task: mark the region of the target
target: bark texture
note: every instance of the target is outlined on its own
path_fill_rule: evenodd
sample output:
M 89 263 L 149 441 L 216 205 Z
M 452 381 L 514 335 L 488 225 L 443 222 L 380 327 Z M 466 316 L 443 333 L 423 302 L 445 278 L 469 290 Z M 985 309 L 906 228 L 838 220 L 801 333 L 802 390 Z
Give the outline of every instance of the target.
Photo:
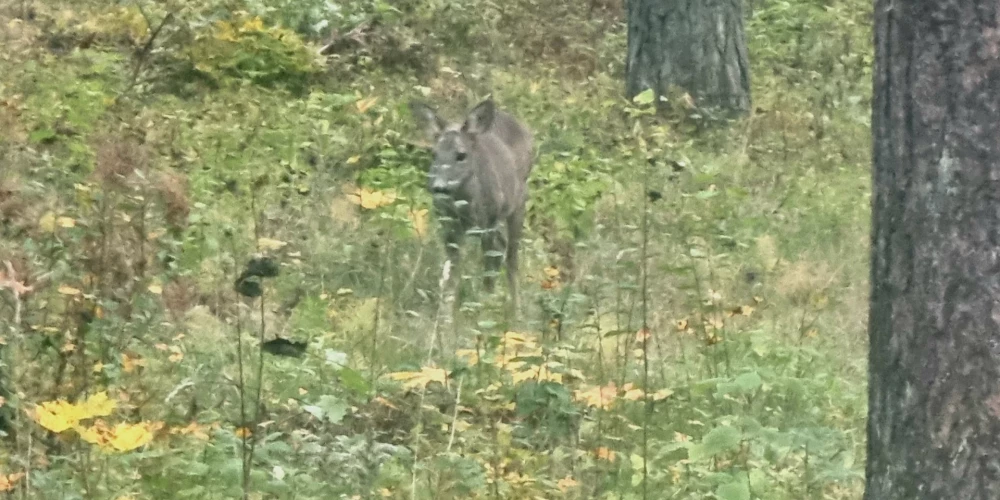
M 740 113 L 750 110 L 750 82 L 748 54 L 740 0 L 629 0 L 628 5 L 628 47 L 626 65 L 626 94 L 629 99 L 647 89 L 652 89 L 657 96 L 668 95 L 669 86 L 676 86 L 688 92 L 695 100 L 697 106 L 704 108 L 719 108 Z
M 877 0 L 875 35 L 873 222 L 871 273 L 869 425 L 866 500 L 939 499 L 1000 500 L 1000 124 L 1000 3 L 995 0 Z

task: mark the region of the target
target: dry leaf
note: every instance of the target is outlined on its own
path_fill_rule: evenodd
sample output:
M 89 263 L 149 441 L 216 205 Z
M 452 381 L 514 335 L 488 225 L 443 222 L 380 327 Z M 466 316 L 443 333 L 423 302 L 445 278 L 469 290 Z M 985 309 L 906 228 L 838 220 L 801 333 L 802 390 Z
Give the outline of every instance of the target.
M 40 218 L 38 225 L 40 229 L 46 232 L 54 232 L 56 228 L 56 215 L 52 212 L 48 212 Z
M 355 103 L 356 108 L 359 113 L 364 113 L 368 110 L 377 102 L 378 98 L 377 96 L 367 98 L 358 100 Z
M 268 251 L 276 251 L 282 248 L 287 245 L 287 242 L 282 241 L 264 237 L 258 238 L 258 246 L 261 250 Z
M 576 487 L 579 483 L 571 477 L 568 476 L 561 479 L 557 482 L 557 486 L 559 490 L 565 493 L 569 490 Z
M 418 238 L 423 239 L 425 238 L 428 232 L 428 209 L 420 209 L 418 210 L 410 210 L 408 213 L 414 232 Z
M 612 450 L 606 447 L 600 447 L 595 450 L 595 454 L 598 459 L 609 461 L 615 461 L 616 453 Z
M 18 482 L 26 475 L 22 472 L 4 475 L 0 473 L 0 492 L 8 492 L 12 491 L 17 482 Z
M 396 195 L 394 191 L 380 191 L 363 188 L 359 188 L 353 193 L 348 195 L 348 199 L 352 202 L 366 209 L 373 209 L 388 205 L 395 201 Z

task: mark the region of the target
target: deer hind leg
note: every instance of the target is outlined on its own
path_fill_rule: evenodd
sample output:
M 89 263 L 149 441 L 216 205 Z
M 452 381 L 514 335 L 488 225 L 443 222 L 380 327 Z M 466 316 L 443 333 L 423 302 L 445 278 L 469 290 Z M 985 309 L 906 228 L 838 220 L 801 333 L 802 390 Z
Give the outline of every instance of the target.
M 495 288 L 495 283 L 504 255 L 503 249 L 505 244 L 503 234 L 500 229 L 498 223 L 489 229 L 485 230 L 481 236 L 484 269 L 483 284 L 484 290 L 488 293 L 492 293 Z

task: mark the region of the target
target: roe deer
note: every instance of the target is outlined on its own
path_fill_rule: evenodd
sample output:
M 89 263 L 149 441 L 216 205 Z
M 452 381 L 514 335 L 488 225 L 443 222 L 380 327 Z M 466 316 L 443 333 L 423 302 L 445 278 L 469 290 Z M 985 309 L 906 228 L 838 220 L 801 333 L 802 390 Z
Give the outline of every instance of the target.
M 533 152 L 533 139 L 530 131 L 510 114 L 496 109 L 492 98 L 488 97 L 469 112 L 463 123 L 450 123 L 442 119 L 431 107 L 419 102 L 410 102 L 410 109 L 433 143 L 434 158 L 428 174 L 436 218 L 441 222 L 447 257 L 442 278 L 444 284 L 459 263 L 461 240 L 467 233 L 481 238 L 485 270 L 483 285 L 487 293 L 492 293 L 497 273 L 506 250 L 506 271 L 512 311 L 515 319 L 518 307 L 517 275 L 519 242 L 523 227 L 527 197 L 527 178 L 532 168 Z M 501 221 L 506 224 L 506 236 L 502 235 L 499 228 Z M 455 298 L 446 292 L 446 302 L 452 302 Z

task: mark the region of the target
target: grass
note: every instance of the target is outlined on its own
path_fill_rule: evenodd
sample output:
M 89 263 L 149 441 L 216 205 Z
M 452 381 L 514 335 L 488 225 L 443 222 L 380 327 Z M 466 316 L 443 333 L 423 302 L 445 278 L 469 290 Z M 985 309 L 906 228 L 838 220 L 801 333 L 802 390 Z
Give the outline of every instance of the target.
M 33 20 L 14 7 L 3 9 L 1 38 L 16 48 L 0 58 L 0 163 L 0 258 L 14 269 L 0 293 L 0 319 L 20 306 L 24 322 L 2 321 L 2 365 L 14 435 L 0 455 L 0 487 L 7 477 L 14 498 L 233 498 L 248 490 L 268 498 L 328 498 L 379 495 L 390 498 L 752 498 L 860 498 L 864 454 L 869 165 L 867 28 L 859 20 L 865 9 L 818 11 L 806 2 L 761 5 L 750 25 L 755 113 L 731 124 L 708 123 L 682 112 L 652 118 L 621 98 L 625 30 L 610 11 L 567 13 L 558 24 L 531 2 L 518 1 L 501 14 L 479 14 L 471 1 L 446 16 L 377 14 L 376 2 L 350 4 L 364 15 L 385 16 L 380 40 L 418 39 L 441 23 L 475 28 L 416 46 L 431 63 L 411 68 L 404 57 L 368 47 L 321 63 L 301 59 L 307 44 L 251 15 L 229 20 L 234 41 L 197 31 L 208 13 L 185 11 L 146 57 L 125 49 L 115 18 L 133 27 L 135 11 L 32 1 Z M 453 329 L 443 331 L 436 315 L 442 252 L 422 176 L 429 158 L 404 103 L 422 95 L 456 115 L 488 91 L 531 126 L 539 141 L 521 269 L 523 321 L 507 325 L 500 298 L 479 294 L 475 251 L 467 245 L 465 303 Z M 163 427 L 127 451 L 113 448 L 115 435 L 91 418 L 60 434 L 41 424 L 34 405 L 60 398 L 76 400 L 107 390 L 117 406 L 104 425 L 152 423 Z M 280 276 L 262 279 L 262 299 L 237 297 L 232 283 L 255 254 L 280 264 Z M 262 342 L 277 338 L 306 343 L 302 358 L 261 355 Z M 493 56 L 472 53 L 458 41 L 489 33 Z M 356 205 L 359 188 L 394 201 L 371 209 Z M 431 352 L 435 333 L 444 334 L 449 351 Z M 143 59 L 138 86 L 130 85 L 139 56 Z M 14 281 L 34 289 L 15 297 Z M 188 30 L 204 35 L 193 50 Z M 106 26 L 86 23 L 110 12 Z M 283 87 L 286 74 L 303 80 Z

